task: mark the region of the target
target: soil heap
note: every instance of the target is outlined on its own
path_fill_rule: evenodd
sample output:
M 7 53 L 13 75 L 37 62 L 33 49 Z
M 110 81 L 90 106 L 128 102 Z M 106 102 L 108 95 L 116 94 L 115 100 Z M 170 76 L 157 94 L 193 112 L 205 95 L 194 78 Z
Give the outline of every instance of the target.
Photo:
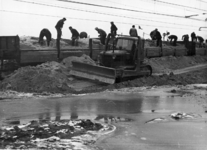
M 80 57 L 69 57 L 63 60 L 62 63 L 54 62 L 47 62 L 37 66 L 28 66 L 20 68 L 5 78 L 0 85 L 0 88 L 6 90 L 14 90 L 20 92 L 35 92 L 39 93 L 43 92 L 58 93 L 65 93 L 63 92 L 72 93 L 74 90 L 70 87 L 70 83 L 75 79 L 69 74 L 70 68 L 72 65 L 71 61 L 77 61 L 87 63 L 94 65 L 95 63 L 89 56 L 85 55 L 84 55 Z
M 207 83 L 207 69 L 176 75 L 170 72 L 174 70 L 179 69 L 203 63 L 207 63 L 207 56 L 193 56 L 189 57 L 185 56 L 179 57 L 170 56 L 157 58 L 146 59 L 145 62 L 151 65 L 154 73 L 160 73 L 163 75 L 157 76 L 144 77 L 112 85 L 98 85 L 98 83 L 94 85 L 88 84 L 80 90 L 77 91 L 76 88 L 77 83 L 83 84 L 83 79 L 77 78 L 69 74 L 72 66 L 72 61 L 77 61 L 93 65 L 97 65 L 89 56 L 85 55 L 80 57 L 73 56 L 66 58 L 60 63 L 56 62 L 49 62 L 36 66 L 29 66 L 20 68 L 13 73 L 6 77 L 0 84 L 0 89 L 7 90 L 12 90 L 20 92 L 33 92 L 40 93 L 44 92 L 55 93 L 81 93 L 94 92 L 109 89 L 121 88 L 130 87 L 151 86 L 172 85 L 181 85 L 199 83 Z M 169 72 L 169 75 L 165 74 Z

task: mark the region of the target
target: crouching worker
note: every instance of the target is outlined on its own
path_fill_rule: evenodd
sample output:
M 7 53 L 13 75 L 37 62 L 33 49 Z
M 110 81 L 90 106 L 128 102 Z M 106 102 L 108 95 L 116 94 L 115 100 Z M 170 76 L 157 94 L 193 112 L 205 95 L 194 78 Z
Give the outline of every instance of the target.
M 170 41 L 171 44 L 173 40 L 173 46 L 176 46 L 176 44 L 178 37 L 175 35 L 170 35 L 169 37 L 168 35 L 168 38 Z
M 88 34 L 87 33 L 83 31 L 83 32 L 80 33 L 80 39 L 87 38 L 88 36 Z
M 198 36 L 196 37 L 199 43 L 199 48 L 203 47 L 203 45 L 204 39 L 200 36 Z
M 69 29 L 71 31 L 72 35 L 71 40 L 72 38 L 72 46 L 78 46 L 79 32 L 75 29 L 70 26 Z
M 51 37 L 52 36 L 50 31 L 47 29 L 45 28 L 41 30 L 39 37 L 39 44 L 42 45 L 43 45 L 44 38 L 43 40 L 44 36 L 45 36 L 47 40 L 47 46 L 49 46 L 50 45 Z

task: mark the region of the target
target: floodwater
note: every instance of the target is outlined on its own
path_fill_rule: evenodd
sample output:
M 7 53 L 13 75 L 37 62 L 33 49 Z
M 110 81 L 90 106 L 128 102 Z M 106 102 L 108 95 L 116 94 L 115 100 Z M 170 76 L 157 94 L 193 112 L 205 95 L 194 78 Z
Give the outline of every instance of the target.
M 175 150 L 179 149 L 184 150 L 203 150 L 207 149 L 207 93 L 206 86 L 194 85 L 195 86 L 177 87 L 151 88 L 124 89 L 111 92 L 104 92 L 95 94 L 79 95 L 75 95 L 59 98 L 34 98 L 8 99 L 0 100 L 0 125 L 11 123 L 25 123 L 32 120 L 43 120 L 78 119 L 90 119 L 112 124 L 116 126 L 117 128 L 115 132 L 101 138 L 96 144 L 101 148 L 108 150 Z M 182 119 L 175 120 L 169 115 L 176 112 L 183 112 L 196 114 L 194 118 Z M 149 121 L 156 118 L 161 118 L 161 121 L 146 123 Z

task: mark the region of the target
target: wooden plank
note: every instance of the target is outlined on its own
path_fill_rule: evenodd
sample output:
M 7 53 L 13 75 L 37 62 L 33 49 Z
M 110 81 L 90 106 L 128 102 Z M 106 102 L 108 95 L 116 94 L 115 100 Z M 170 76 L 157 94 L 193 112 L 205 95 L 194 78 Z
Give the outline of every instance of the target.
M 183 46 L 175 46 L 175 56 L 186 56 L 187 54 L 187 49 Z
M 161 48 L 159 47 L 146 47 L 145 49 L 146 53 L 146 57 L 160 57 L 161 55 Z
M 173 46 L 163 46 L 162 49 L 162 56 L 171 56 L 169 55 L 174 56 L 175 54 L 175 48 L 174 50 Z
M 196 55 L 207 55 L 207 48 L 196 48 Z
M 20 62 L 21 64 L 28 63 L 43 63 L 49 61 L 57 61 L 57 51 L 33 51 L 35 50 L 31 51 L 27 51 L 23 50 L 25 51 L 21 51 L 21 62 Z M 61 55 L 60 58 L 63 59 L 70 56 L 81 56 L 83 53 L 83 51 L 61 51 Z

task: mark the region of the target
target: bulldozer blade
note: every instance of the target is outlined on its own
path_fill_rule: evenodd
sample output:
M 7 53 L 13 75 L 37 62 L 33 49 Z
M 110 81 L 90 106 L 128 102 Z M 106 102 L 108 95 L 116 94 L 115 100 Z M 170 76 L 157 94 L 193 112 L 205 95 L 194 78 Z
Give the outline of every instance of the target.
M 72 75 L 76 76 L 93 80 L 97 80 L 104 83 L 113 84 L 115 83 L 116 75 L 116 70 L 114 68 L 110 68 L 101 66 L 92 65 L 84 63 L 72 61 L 72 66 L 73 66 L 70 72 Z

